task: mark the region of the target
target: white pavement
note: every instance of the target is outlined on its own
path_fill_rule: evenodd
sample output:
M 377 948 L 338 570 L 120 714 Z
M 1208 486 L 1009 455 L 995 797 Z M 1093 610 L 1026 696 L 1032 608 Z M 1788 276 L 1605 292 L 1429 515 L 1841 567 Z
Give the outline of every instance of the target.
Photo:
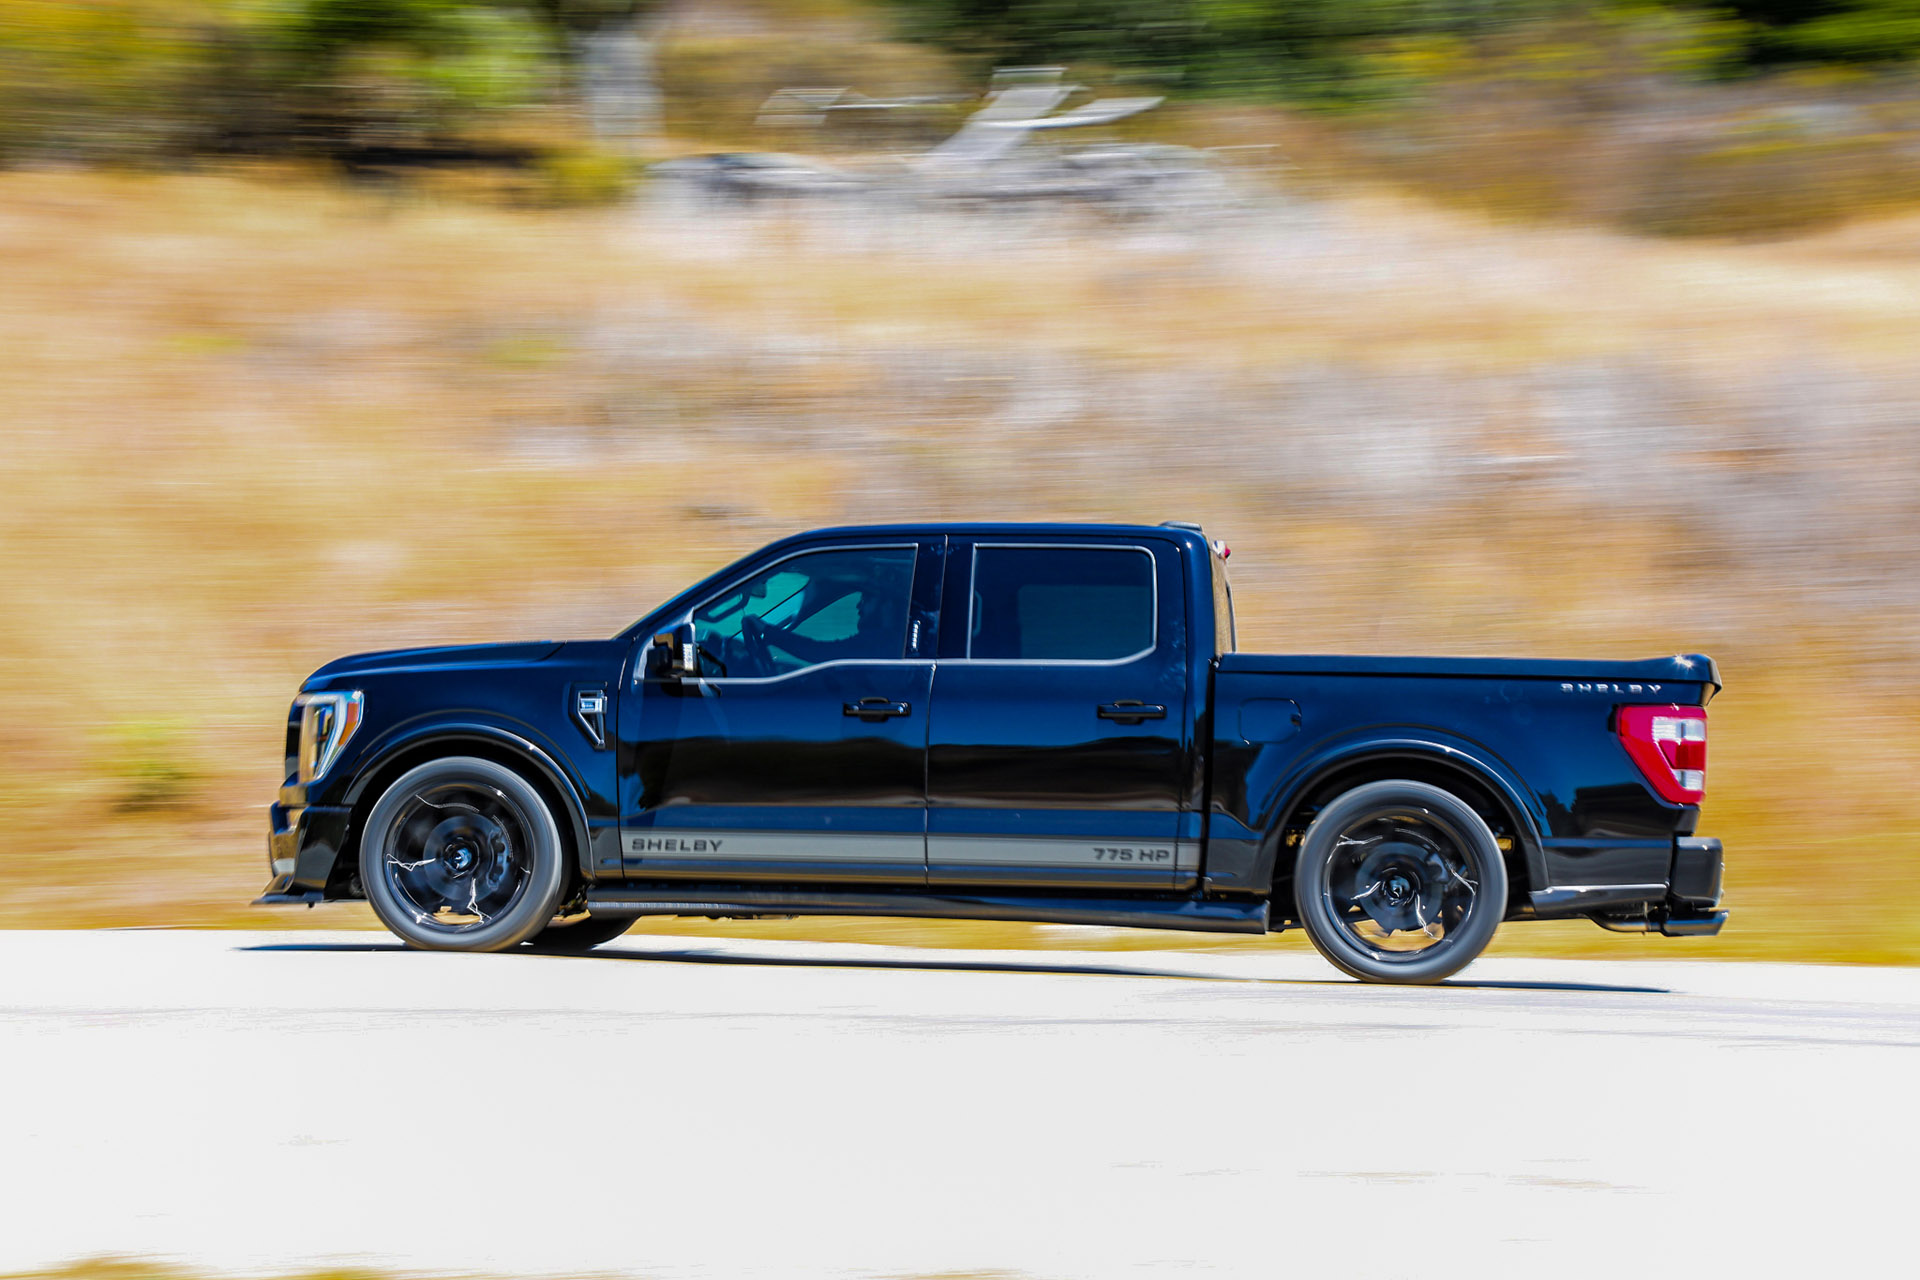
M 0 1273 L 101 1253 L 166 1257 L 213 1270 L 287 1269 L 337 1261 L 434 1273 L 617 1273 L 668 1278 L 895 1276 L 988 1272 L 1027 1277 L 1389 1275 L 1838 1274 L 1844 1266 L 1913 1275 L 1920 1162 L 1920 970 L 1657 962 L 1485 961 L 1440 989 L 1363 988 L 1307 956 L 1260 953 L 971 952 L 633 936 L 588 957 L 430 955 L 400 950 L 380 933 L 0 932 Z

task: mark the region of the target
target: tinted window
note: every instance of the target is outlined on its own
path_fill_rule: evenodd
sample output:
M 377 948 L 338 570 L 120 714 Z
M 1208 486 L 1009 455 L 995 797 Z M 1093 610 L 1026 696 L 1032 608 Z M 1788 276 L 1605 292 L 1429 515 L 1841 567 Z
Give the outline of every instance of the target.
M 1026 548 L 982 546 L 976 549 L 969 654 L 973 658 L 1047 660 L 1112 660 L 1139 653 L 1154 645 L 1154 599 L 1153 558 L 1140 549 Z
M 694 611 L 695 637 L 711 659 L 719 659 L 716 673 L 729 677 L 767 677 L 828 661 L 848 659 L 897 659 L 903 656 L 916 550 L 911 546 L 844 549 L 806 553 L 783 561 Z

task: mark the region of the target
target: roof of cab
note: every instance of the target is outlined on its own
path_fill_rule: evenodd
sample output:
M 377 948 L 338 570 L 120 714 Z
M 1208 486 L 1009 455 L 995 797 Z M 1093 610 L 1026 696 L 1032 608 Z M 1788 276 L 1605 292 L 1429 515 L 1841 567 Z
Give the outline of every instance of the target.
M 784 542 L 796 539 L 829 536 L 904 536 L 934 534 L 953 536 L 1009 535 L 1046 536 L 1082 536 L 1086 535 L 1204 537 L 1198 525 L 1186 522 L 1168 522 L 1160 525 L 1083 522 L 914 522 L 867 525 L 836 526 L 804 531 L 779 540 Z

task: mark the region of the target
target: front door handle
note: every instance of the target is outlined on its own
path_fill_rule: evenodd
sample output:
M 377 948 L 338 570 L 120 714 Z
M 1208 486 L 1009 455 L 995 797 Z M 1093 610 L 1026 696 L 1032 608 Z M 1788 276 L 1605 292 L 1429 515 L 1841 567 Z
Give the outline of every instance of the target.
M 1097 714 L 1099 718 L 1125 724 L 1138 724 L 1150 719 L 1164 719 L 1167 713 L 1166 706 L 1157 704 L 1145 704 L 1136 700 L 1121 700 L 1117 702 L 1099 705 Z
M 877 695 L 861 698 L 857 703 L 843 703 L 843 714 L 869 722 L 878 722 L 894 717 L 904 717 L 911 714 L 911 705 L 905 702 L 893 701 Z

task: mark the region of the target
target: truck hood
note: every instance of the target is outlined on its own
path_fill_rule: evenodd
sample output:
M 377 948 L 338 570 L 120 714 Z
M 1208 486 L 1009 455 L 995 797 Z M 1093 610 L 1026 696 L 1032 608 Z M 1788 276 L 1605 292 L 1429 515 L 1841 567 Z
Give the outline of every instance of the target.
M 1221 671 L 1276 674 L 1457 676 L 1506 679 L 1533 679 L 1572 682 L 1628 684 L 1708 684 L 1717 691 L 1722 684 L 1716 664 L 1708 655 L 1693 654 L 1629 661 L 1614 660 L 1364 656 L 1346 655 L 1268 655 L 1233 653 L 1220 658 Z
M 537 663 L 553 655 L 562 647 L 562 642 L 547 640 L 534 642 L 445 646 L 370 652 L 345 656 L 325 664 L 310 675 L 302 688 L 312 689 L 335 677 L 439 669 L 514 666 Z

